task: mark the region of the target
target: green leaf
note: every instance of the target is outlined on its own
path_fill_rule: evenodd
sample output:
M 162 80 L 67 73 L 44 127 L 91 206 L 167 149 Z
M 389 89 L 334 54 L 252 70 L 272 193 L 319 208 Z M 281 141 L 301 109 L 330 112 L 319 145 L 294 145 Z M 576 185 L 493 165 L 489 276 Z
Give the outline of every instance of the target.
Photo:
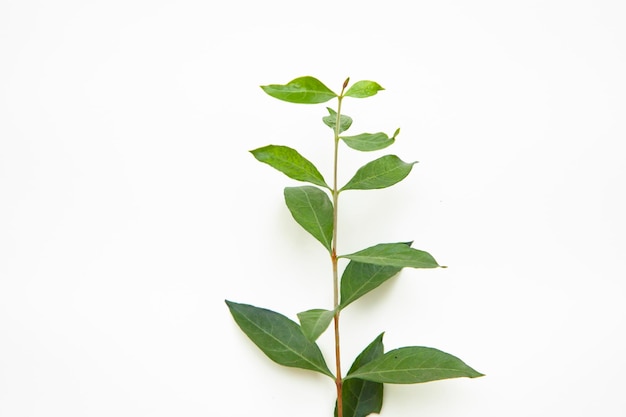
M 441 266 L 436 261 L 429 253 L 409 247 L 406 243 L 385 243 L 376 245 L 354 253 L 340 256 L 342 258 L 346 258 L 358 262 L 380 265 L 397 267 L 426 268 L 436 268 Z
M 353 136 L 346 136 L 340 137 L 350 148 L 361 151 L 374 151 L 386 148 L 395 142 L 395 138 L 399 132 L 399 128 L 392 138 L 383 132 L 371 133 L 365 133 Z
M 335 313 L 333 310 L 311 309 L 297 314 L 301 324 L 301 329 L 303 333 L 310 341 L 314 342 L 328 327 L 333 319 Z
M 310 186 L 302 186 L 300 187 L 288 187 L 284 189 L 284 195 L 286 204 L 296 222 L 302 226 L 307 231 L 327 248 L 327 250 L 331 250 L 333 230 L 333 206 L 327 194 L 323 191 L 316 187 Z
M 433 348 L 423 347 L 404 347 L 387 352 L 382 356 L 362 366 L 352 373 L 347 375 L 345 379 L 356 378 L 382 383 L 409 384 L 426 382 L 445 379 L 464 377 L 474 378 L 484 376 L 467 365 L 457 357 Z
M 329 111 L 329 115 L 322 118 L 323 122 L 332 129 L 335 130 L 337 118 L 337 112 L 332 109 L 327 107 L 328 113 Z M 349 116 L 344 115 L 340 115 L 340 122 L 339 129 L 338 133 L 341 133 L 349 129 L 353 121 Z
M 380 413 L 382 407 L 383 397 L 383 385 L 384 384 L 355 378 L 344 381 L 342 394 L 343 404 L 343 417 L 364 417 L 368 416 L 372 413 Z M 348 373 L 349 374 L 362 366 L 383 355 L 384 351 L 384 347 L 382 342 L 383 334 L 380 334 L 371 344 L 366 347 L 353 363 Z M 335 406 L 335 417 L 337 416 L 337 410 Z
M 349 190 L 358 190 L 379 189 L 388 187 L 397 183 L 404 179 L 410 172 L 413 165 L 417 162 L 409 163 L 405 163 L 401 159 L 394 155 L 387 155 L 372 161 L 360 168 L 348 183 L 342 187 L 340 191 Z
M 327 188 L 329 188 L 322 175 L 314 165 L 295 150 L 287 146 L 270 145 L 250 151 L 259 162 L 265 163 L 282 172 L 292 179 L 308 182 Z
M 369 97 L 375 95 L 378 91 L 385 90 L 378 83 L 371 81 L 366 80 L 362 80 L 355 83 L 344 93 L 344 96 L 359 98 L 364 98 Z
M 383 283 L 396 275 L 403 268 L 394 266 L 387 266 L 350 261 L 344 270 L 341 280 L 341 301 L 340 308 L 344 308 L 351 303 L 379 286 Z
M 227 304 L 234 319 L 245 334 L 272 360 L 281 365 L 319 372 L 334 379 L 333 374 L 329 369 L 318 346 L 305 337 L 298 324 L 286 317 L 273 311 L 245 304 L 241 304 L 226 300 Z
M 292 103 L 309 104 L 314 104 L 323 103 L 338 96 L 319 80 L 310 76 L 303 76 L 295 79 L 284 85 L 273 84 L 260 87 L 269 95 L 275 98 Z

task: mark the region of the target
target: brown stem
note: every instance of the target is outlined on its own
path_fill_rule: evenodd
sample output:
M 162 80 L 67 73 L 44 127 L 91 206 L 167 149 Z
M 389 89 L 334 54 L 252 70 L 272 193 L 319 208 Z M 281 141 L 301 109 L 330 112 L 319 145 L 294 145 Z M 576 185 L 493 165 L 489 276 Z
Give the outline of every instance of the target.
M 342 392 L 343 382 L 342 378 L 340 354 L 339 309 L 339 287 L 338 268 L 337 245 L 338 201 L 339 193 L 337 177 L 338 155 L 339 134 L 341 117 L 341 106 L 344 91 L 349 81 L 349 78 L 344 81 L 341 93 L 338 98 L 338 105 L 335 128 L 334 143 L 333 191 L 332 189 L 333 203 L 333 233 L 331 259 L 332 263 L 333 277 L 334 309 L 335 309 L 334 324 L 335 346 L 336 376 L 337 406 L 337 417 L 343 417 L 343 409 Z
M 342 391 L 343 383 L 341 375 L 340 353 L 339 332 L 339 312 L 336 312 L 334 319 L 335 341 L 336 369 L 337 369 L 336 385 L 337 397 L 337 417 L 343 417 L 343 410 Z

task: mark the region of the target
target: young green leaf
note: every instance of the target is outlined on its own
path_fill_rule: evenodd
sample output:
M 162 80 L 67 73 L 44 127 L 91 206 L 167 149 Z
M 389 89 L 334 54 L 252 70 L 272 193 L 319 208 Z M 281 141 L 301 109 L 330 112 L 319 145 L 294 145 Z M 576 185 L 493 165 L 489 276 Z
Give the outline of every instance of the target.
M 372 413 L 380 413 L 383 401 L 383 383 L 354 379 L 345 380 L 343 384 L 343 417 L 364 417 L 368 416 Z M 362 366 L 383 355 L 384 351 L 383 341 L 382 343 L 383 334 L 381 334 L 361 352 L 352 365 L 348 373 L 349 374 Z M 337 417 L 337 410 L 335 407 L 335 417 Z
M 289 177 L 296 180 L 307 182 L 327 188 L 329 188 L 320 172 L 314 165 L 295 150 L 287 146 L 269 145 L 250 151 L 259 162 L 265 163 L 282 172 Z
M 405 347 L 393 350 L 362 366 L 352 373 L 347 375 L 345 379 L 356 378 L 382 383 L 409 384 L 426 382 L 445 379 L 464 377 L 474 378 L 484 376 L 470 367 L 458 358 L 454 356 L 433 348 L 423 347 Z
M 329 127 L 334 130 L 335 130 L 337 118 L 337 112 L 332 109 L 327 107 L 328 113 L 329 111 L 329 115 L 322 118 L 323 122 Z M 339 130 L 338 133 L 341 133 L 349 129 L 353 121 L 350 117 L 342 114 L 339 118 L 340 120 Z
M 339 256 L 342 258 L 346 258 L 357 262 L 395 267 L 404 268 L 402 267 L 421 268 L 436 268 L 441 266 L 436 261 L 429 253 L 409 247 L 406 243 L 386 243 L 373 246 L 351 254 Z
M 378 83 L 371 81 L 366 80 L 362 80 L 355 83 L 344 93 L 344 96 L 359 98 L 364 98 L 369 97 L 375 95 L 378 91 L 385 90 Z
M 394 155 L 386 155 L 368 163 L 359 169 L 356 173 L 340 191 L 351 190 L 358 190 L 379 189 L 388 187 L 397 183 L 404 179 L 410 172 L 413 165 L 417 162 L 409 163 L 404 163 L 401 159 Z
M 332 372 L 330 371 L 318 346 L 305 337 L 298 324 L 284 316 L 273 311 L 245 304 L 241 304 L 226 300 L 227 304 L 234 319 L 245 334 L 272 360 L 281 365 L 319 372 L 334 379 Z
M 310 76 L 303 76 L 295 79 L 284 85 L 273 84 L 260 87 L 269 95 L 275 98 L 292 103 L 307 104 L 315 104 L 327 102 L 338 95 L 332 91 L 319 80 Z
M 302 186 L 300 187 L 288 187 L 284 189 L 284 195 L 286 204 L 296 222 L 300 225 L 321 243 L 330 251 L 331 249 L 333 230 L 333 207 L 329 197 L 325 192 L 314 186 Z
M 395 142 L 395 136 L 391 137 L 381 131 L 376 133 L 365 133 L 353 136 L 344 136 L 340 137 L 350 148 L 361 151 L 374 151 L 383 149 L 389 146 Z
M 372 264 L 368 264 L 354 261 L 350 261 L 344 270 L 341 280 L 341 299 L 340 308 L 342 309 L 351 303 L 379 286 L 386 281 L 398 274 L 402 268 L 394 266 L 388 266 Z
M 298 317 L 301 325 L 301 329 L 303 333 L 311 342 L 315 342 L 320 335 L 327 329 L 333 319 L 335 312 L 331 310 L 313 309 L 298 313 Z

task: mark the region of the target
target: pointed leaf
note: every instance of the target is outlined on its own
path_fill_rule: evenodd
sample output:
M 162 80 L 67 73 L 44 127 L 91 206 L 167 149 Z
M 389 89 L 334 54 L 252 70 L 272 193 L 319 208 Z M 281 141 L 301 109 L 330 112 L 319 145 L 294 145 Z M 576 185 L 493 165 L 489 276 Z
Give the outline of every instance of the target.
M 399 182 L 405 178 L 410 172 L 413 165 L 417 162 L 409 163 L 404 163 L 401 159 L 394 155 L 386 155 L 371 162 L 360 168 L 349 182 L 342 187 L 341 191 L 353 189 L 352 190 L 362 189 L 361 190 L 386 188 Z
M 273 84 L 260 87 L 269 95 L 275 98 L 292 103 L 311 104 L 323 103 L 338 96 L 319 80 L 310 76 L 303 76 L 295 79 L 284 85 Z
M 340 137 L 350 148 L 361 151 L 374 151 L 383 149 L 389 146 L 395 142 L 395 135 L 391 138 L 386 134 L 382 132 L 378 132 L 376 133 L 365 133 L 353 136 L 346 136 Z
M 319 241 L 330 251 L 331 249 L 333 230 L 333 206 L 327 194 L 323 191 L 316 187 L 310 186 L 302 186 L 300 187 L 288 187 L 284 189 L 284 195 L 286 204 L 295 220 L 299 224 L 314 237 Z
M 281 365 L 315 371 L 334 378 L 326 363 L 324 358 L 318 346 L 305 337 L 298 324 L 286 317 L 273 311 L 245 304 L 241 304 L 225 300 L 234 319 L 245 334 L 273 361 Z
M 269 145 L 250 151 L 259 162 L 265 163 L 282 172 L 290 178 L 300 181 L 309 182 L 329 189 L 322 175 L 314 165 L 295 150 L 287 146 Z
M 388 266 L 372 264 L 368 264 L 354 261 L 350 261 L 344 270 L 341 280 L 341 301 L 340 308 L 344 308 L 351 303 L 379 286 L 383 283 L 396 275 L 403 268 L 394 266 Z
M 412 346 L 393 350 L 359 368 L 352 373 L 347 375 L 345 379 L 356 378 L 382 383 L 409 384 L 426 382 L 445 379 L 464 377 L 474 378 L 484 376 L 470 367 L 458 358 L 454 356 L 433 348 Z
M 323 122 L 332 129 L 335 130 L 337 119 L 337 112 L 332 109 L 327 107 L 328 113 L 329 111 L 329 115 L 322 118 Z M 349 129 L 353 121 L 349 116 L 344 115 L 340 115 L 340 122 L 339 129 L 338 133 L 341 133 Z
M 334 317 L 335 312 L 331 310 L 313 309 L 299 313 L 297 314 L 301 324 L 301 329 L 303 333 L 309 340 L 313 342 L 327 329 Z
M 354 83 L 343 95 L 358 98 L 364 98 L 369 97 L 374 95 L 378 92 L 385 89 L 377 83 L 372 81 L 365 80 Z
M 385 243 L 376 245 L 354 253 L 340 256 L 342 258 L 346 258 L 353 261 L 372 264 L 398 267 L 427 268 L 441 267 L 429 253 L 409 247 L 406 243 Z
M 342 394 L 343 402 L 343 417 L 364 417 L 368 416 L 372 413 L 380 413 L 382 407 L 383 397 L 383 385 L 384 384 L 355 378 L 344 381 Z M 383 355 L 384 351 L 384 347 L 382 342 L 383 334 L 380 334 L 371 344 L 366 347 L 353 363 L 348 373 L 349 374 L 369 362 Z M 337 416 L 337 410 L 335 406 L 335 417 Z

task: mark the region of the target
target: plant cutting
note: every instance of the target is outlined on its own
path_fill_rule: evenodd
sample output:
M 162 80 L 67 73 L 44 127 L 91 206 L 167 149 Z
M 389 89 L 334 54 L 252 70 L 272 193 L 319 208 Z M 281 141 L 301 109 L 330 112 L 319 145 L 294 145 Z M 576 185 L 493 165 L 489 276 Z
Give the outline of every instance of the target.
M 361 99 L 373 96 L 384 89 L 375 81 L 364 80 L 351 84 L 349 78 L 345 80 L 338 95 L 315 77 L 303 76 L 284 84 L 271 84 L 260 87 L 270 96 L 287 102 L 301 104 L 320 104 L 335 100 L 336 108 L 327 107 L 322 122 L 331 129 L 334 148 L 332 171 L 329 183 L 313 163 L 291 147 L 280 145 L 267 145 L 251 151 L 254 157 L 303 185 L 288 186 L 284 190 L 284 200 L 294 220 L 324 247 L 329 256 L 329 281 L 332 285 L 333 307 L 307 310 L 297 314 L 297 322 L 271 309 L 225 300 L 235 322 L 256 346 L 277 364 L 321 373 L 331 379 L 336 388 L 334 417 L 363 417 L 382 411 L 384 384 L 413 384 L 460 377 L 474 378 L 484 376 L 457 357 L 434 348 L 421 346 L 407 346 L 385 351 L 382 332 L 353 359 L 346 373 L 342 366 L 340 320 L 341 312 L 364 295 L 374 290 L 396 275 L 404 268 L 444 268 L 427 252 L 412 247 L 412 242 L 381 243 L 352 253 L 341 253 L 338 247 L 338 215 L 340 196 L 347 192 L 387 188 L 405 179 L 411 171 L 415 162 L 406 162 L 391 153 L 377 158 L 359 168 L 345 184 L 338 184 L 339 153 L 345 146 L 349 151 L 372 152 L 383 150 L 395 142 L 400 130 L 390 135 L 382 132 L 345 135 L 354 120 L 342 112 L 344 99 Z M 318 338 L 330 328 L 334 335 L 334 364 L 329 366 L 317 342 Z

